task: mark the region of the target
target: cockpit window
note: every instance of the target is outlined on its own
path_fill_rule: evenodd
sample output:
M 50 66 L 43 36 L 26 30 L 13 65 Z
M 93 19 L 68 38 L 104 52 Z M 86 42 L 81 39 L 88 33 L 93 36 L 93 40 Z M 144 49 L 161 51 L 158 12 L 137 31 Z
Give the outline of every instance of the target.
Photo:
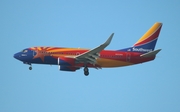
M 28 51 L 26 50 L 21 51 L 24 53 L 25 53 Z

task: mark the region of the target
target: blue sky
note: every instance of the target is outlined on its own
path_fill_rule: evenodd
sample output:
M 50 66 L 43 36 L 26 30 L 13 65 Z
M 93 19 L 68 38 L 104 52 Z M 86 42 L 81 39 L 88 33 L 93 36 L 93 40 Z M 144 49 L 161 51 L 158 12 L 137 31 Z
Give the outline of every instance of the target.
M 180 112 L 180 82 L 179 61 L 180 53 L 177 49 L 180 44 L 180 26 L 180 17 L 179 13 L 180 9 L 180 1 L 176 0 L 166 1 L 162 0 L 140 1 L 111 0 L 97 1 L 98 0 L 84 1 L 78 0 L 74 1 L 66 0 L 16 0 L 0 0 L 0 36 L 1 46 L 0 96 L 0 111 L 3 112 L 55 112 L 63 111 L 70 112 L 113 112 L 155 112 L 159 111 L 166 112 Z M 13 58 L 13 54 L 25 48 L 36 46 L 52 46 L 71 47 L 94 48 L 106 40 L 113 31 L 115 34 L 111 44 L 105 49 L 119 49 L 131 46 L 156 22 L 162 22 L 163 26 L 155 49 L 162 48 L 162 50 L 154 61 L 137 65 L 126 67 L 98 70 L 94 69 L 90 69 L 90 74 L 87 78 L 83 74 L 82 68 L 76 72 L 65 72 L 59 71 L 57 66 L 43 65 L 33 65 L 33 70 L 29 71 L 28 66 Z

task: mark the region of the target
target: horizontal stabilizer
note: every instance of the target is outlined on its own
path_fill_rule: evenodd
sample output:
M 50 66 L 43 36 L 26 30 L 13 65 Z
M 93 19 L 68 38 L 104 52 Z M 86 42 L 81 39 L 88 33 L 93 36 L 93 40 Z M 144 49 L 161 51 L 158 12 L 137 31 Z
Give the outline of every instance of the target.
M 140 55 L 140 57 L 149 57 L 154 56 L 160 51 L 162 50 L 160 49 L 153 51 Z

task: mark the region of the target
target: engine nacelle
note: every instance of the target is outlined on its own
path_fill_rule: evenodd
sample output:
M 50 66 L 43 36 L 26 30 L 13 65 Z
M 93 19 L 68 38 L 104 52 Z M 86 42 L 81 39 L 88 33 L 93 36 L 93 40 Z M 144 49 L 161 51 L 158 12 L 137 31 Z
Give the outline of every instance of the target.
M 63 71 L 72 71 L 72 72 L 77 70 L 81 68 L 70 66 L 60 66 L 60 70 Z
M 75 59 L 73 58 L 62 57 L 58 58 L 58 65 L 65 66 L 74 66 L 75 64 Z
M 58 57 L 58 62 L 57 62 L 59 66 L 59 70 L 64 71 L 76 71 L 76 70 L 81 68 L 73 66 L 75 65 L 75 59 L 73 58 L 64 57 L 60 57 L 59 59 Z

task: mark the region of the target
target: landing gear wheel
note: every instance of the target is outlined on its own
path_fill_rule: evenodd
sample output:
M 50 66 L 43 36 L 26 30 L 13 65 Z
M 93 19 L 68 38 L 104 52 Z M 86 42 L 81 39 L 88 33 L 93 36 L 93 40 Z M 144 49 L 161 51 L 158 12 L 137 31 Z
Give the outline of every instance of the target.
M 29 70 L 32 70 L 32 67 L 30 65 Z
M 84 72 L 84 75 L 87 76 L 89 75 L 89 72 Z
M 84 75 L 87 76 L 89 75 L 89 72 L 88 67 L 85 67 L 84 70 Z

